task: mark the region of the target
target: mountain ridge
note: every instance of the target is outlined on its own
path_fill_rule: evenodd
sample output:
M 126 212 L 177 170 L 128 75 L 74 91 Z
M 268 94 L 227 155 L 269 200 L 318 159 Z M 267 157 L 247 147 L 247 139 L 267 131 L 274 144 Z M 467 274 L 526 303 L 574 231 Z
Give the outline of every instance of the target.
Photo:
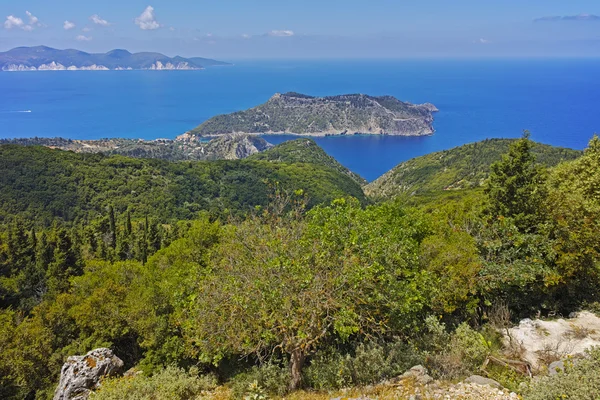
M 210 66 L 225 65 L 232 65 L 221 61 L 197 57 L 189 58 L 179 57 L 169 57 L 160 53 L 148 52 L 132 53 L 123 49 L 115 49 L 105 53 L 89 53 L 74 49 L 59 50 L 46 46 L 37 46 L 33 47 L 17 47 L 5 52 L 0 52 L 0 71 L 31 71 L 54 70 L 200 70 Z

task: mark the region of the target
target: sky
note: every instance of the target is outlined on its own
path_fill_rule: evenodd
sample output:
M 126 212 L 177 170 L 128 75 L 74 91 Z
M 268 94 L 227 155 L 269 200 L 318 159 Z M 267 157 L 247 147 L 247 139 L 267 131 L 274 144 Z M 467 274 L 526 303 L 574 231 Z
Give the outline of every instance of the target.
M 19 46 L 45 45 L 58 48 L 74 48 L 91 52 L 105 52 L 115 48 L 122 48 L 132 51 L 156 51 L 171 56 L 204 56 L 231 60 L 253 58 L 377 58 L 432 57 L 600 57 L 600 0 L 277 0 L 105 0 L 101 1 L 69 0 L 0 0 L 0 52 Z

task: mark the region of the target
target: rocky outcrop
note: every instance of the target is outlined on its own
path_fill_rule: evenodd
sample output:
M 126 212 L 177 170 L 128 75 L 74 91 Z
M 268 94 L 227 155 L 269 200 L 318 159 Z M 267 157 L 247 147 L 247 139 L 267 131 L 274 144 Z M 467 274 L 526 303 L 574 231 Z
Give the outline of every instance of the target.
M 433 378 L 428 375 L 426 368 L 421 365 L 418 365 L 413 367 L 409 370 L 403 374 L 395 378 L 390 382 L 395 383 L 400 383 L 405 380 L 410 379 L 414 380 L 418 384 L 422 385 L 426 385 L 433 382 Z
M 479 385 L 487 385 L 494 388 L 499 389 L 503 389 L 503 386 L 498 382 L 492 379 L 487 378 L 479 375 L 472 375 L 463 381 L 466 383 L 471 383 Z
M 403 102 L 391 96 L 372 96 L 361 94 L 356 94 L 322 97 L 314 97 L 296 93 L 278 94 L 273 96 L 265 103 L 254 108 L 225 115 L 220 115 L 210 119 L 191 131 L 191 134 L 199 136 L 214 136 L 235 133 L 260 134 L 296 134 L 314 136 L 367 134 L 413 136 L 431 135 L 434 131 L 433 124 L 433 113 L 438 110 L 434 105 L 429 103 L 418 105 Z
M 61 370 L 61 375 L 59 384 L 55 392 L 53 400 L 86 400 L 93 389 L 97 388 L 102 378 L 106 377 L 119 375 L 122 371 L 124 365 L 123 361 L 113 354 L 112 350 L 105 348 L 100 348 L 89 352 L 84 356 L 72 356 L 68 358 Z

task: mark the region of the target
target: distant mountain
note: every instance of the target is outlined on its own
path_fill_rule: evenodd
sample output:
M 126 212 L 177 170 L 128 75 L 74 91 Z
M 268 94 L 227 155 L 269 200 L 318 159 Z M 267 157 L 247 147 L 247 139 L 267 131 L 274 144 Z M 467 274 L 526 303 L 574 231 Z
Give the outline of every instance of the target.
M 285 94 L 276 94 L 265 103 L 254 108 L 225 115 L 220 115 L 210 119 L 188 133 L 197 136 L 213 136 L 231 133 L 269 134 L 284 133 L 319 136 L 353 134 L 382 134 L 412 136 L 433 134 L 433 113 L 439 110 L 431 103 L 418 105 L 403 102 L 391 96 L 374 97 L 362 94 L 356 94 L 322 97 L 314 97 L 296 93 Z
M 372 198 L 380 200 L 390 199 L 406 195 L 418 195 L 436 192 L 475 188 L 480 187 L 489 176 L 491 164 L 501 159 L 503 154 L 507 152 L 512 139 L 489 139 L 484 141 L 465 145 L 448 150 L 432 153 L 403 162 L 364 188 L 365 193 Z M 581 151 L 535 143 L 532 151 L 535 155 L 538 163 L 550 167 L 554 166 L 563 161 L 570 161 L 582 155 Z
M 172 58 L 159 53 L 146 52 L 133 54 L 126 50 L 118 49 L 102 54 L 93 54 L 71 49 L 59 50 L 44 46 L 35 47 L 19 47 L 6 52 L 0 53 L 0 70 L 5 71 L 63 70 L 200 70 L 207 66 L 228 65 L 227 63 L 210 59 L 198 58 L 189 59 L 177 56 Z

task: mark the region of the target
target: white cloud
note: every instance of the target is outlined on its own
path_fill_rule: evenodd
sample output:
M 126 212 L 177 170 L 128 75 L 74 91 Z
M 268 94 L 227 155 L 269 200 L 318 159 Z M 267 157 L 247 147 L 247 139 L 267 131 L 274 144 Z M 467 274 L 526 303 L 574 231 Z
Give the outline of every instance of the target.
M 267 34 L 268 36 L 279 37 L 289 37 L 294 36 L 294 32 L 290 30 L 272 30 Z
M 43 26 L 39 21 L 39 19 L 30 12 L 26 10 L 26 14 L 29 18 L 29 25 L 33 27 L 34 26 L 39 26 L 39 27 Z
M 251 38 L 251 35 L 245 33 L 241 35 L 242 38 L 247 39 Z
M 170 27 L 169 30 L 173 32 L 177 30 L 173 27 Z
M 88 27 L 85 27 L 81 30 L 84 32 L 88 32 L 92 31 L 92 29 Z
M 92 39 L 92 37 L 88 37 L 83 35 L 79 35 L 74 38 L 78 41 L 91 41 Z
M 142 13 L 140 16 L 135 19 L 135 24 L 139 26 L 143 30 L 154 30 L 160 28 L 160 24 L 156 20 L 154 13 L 154 9 L 152 6 L 148 6 Z
M 67 20 L 66 20 L 63 25 L 63 28 L 66 30 L 70 30 L 75 28 L 76 26 L 76 24 Z
M 21 29 L 25 31 L 31 31 L 35 29 L 35 27 L 43 27 L 44 25 L 40 23 L 38 18 L 28 11 L 26 11 L 26 15 L 28 16 L 29 20 L 28 24 L 25 23 L 23 19 L 12 15 L 7 16 L 4 25 L 4 29 L 11 29 L 16 28 Z
M 111 25 L 111 23 L 106 20 L 101 18 L 98 14 L 95 14 L 89 17 L 90 21 L 91 21 L 95 24 L 106 27 L 107 26 Z
M 14 16 L 10 15 L 6 17 L 6 22 L 5 20 L 4 25 L 5 29 L 19 28 L 23 28 L 25 25 L 22 19 Z
M 478 41 L 478 43 L 483 44 L 487 44 L 491 43 L 491 41 L 487 39 L 481 38 Z

